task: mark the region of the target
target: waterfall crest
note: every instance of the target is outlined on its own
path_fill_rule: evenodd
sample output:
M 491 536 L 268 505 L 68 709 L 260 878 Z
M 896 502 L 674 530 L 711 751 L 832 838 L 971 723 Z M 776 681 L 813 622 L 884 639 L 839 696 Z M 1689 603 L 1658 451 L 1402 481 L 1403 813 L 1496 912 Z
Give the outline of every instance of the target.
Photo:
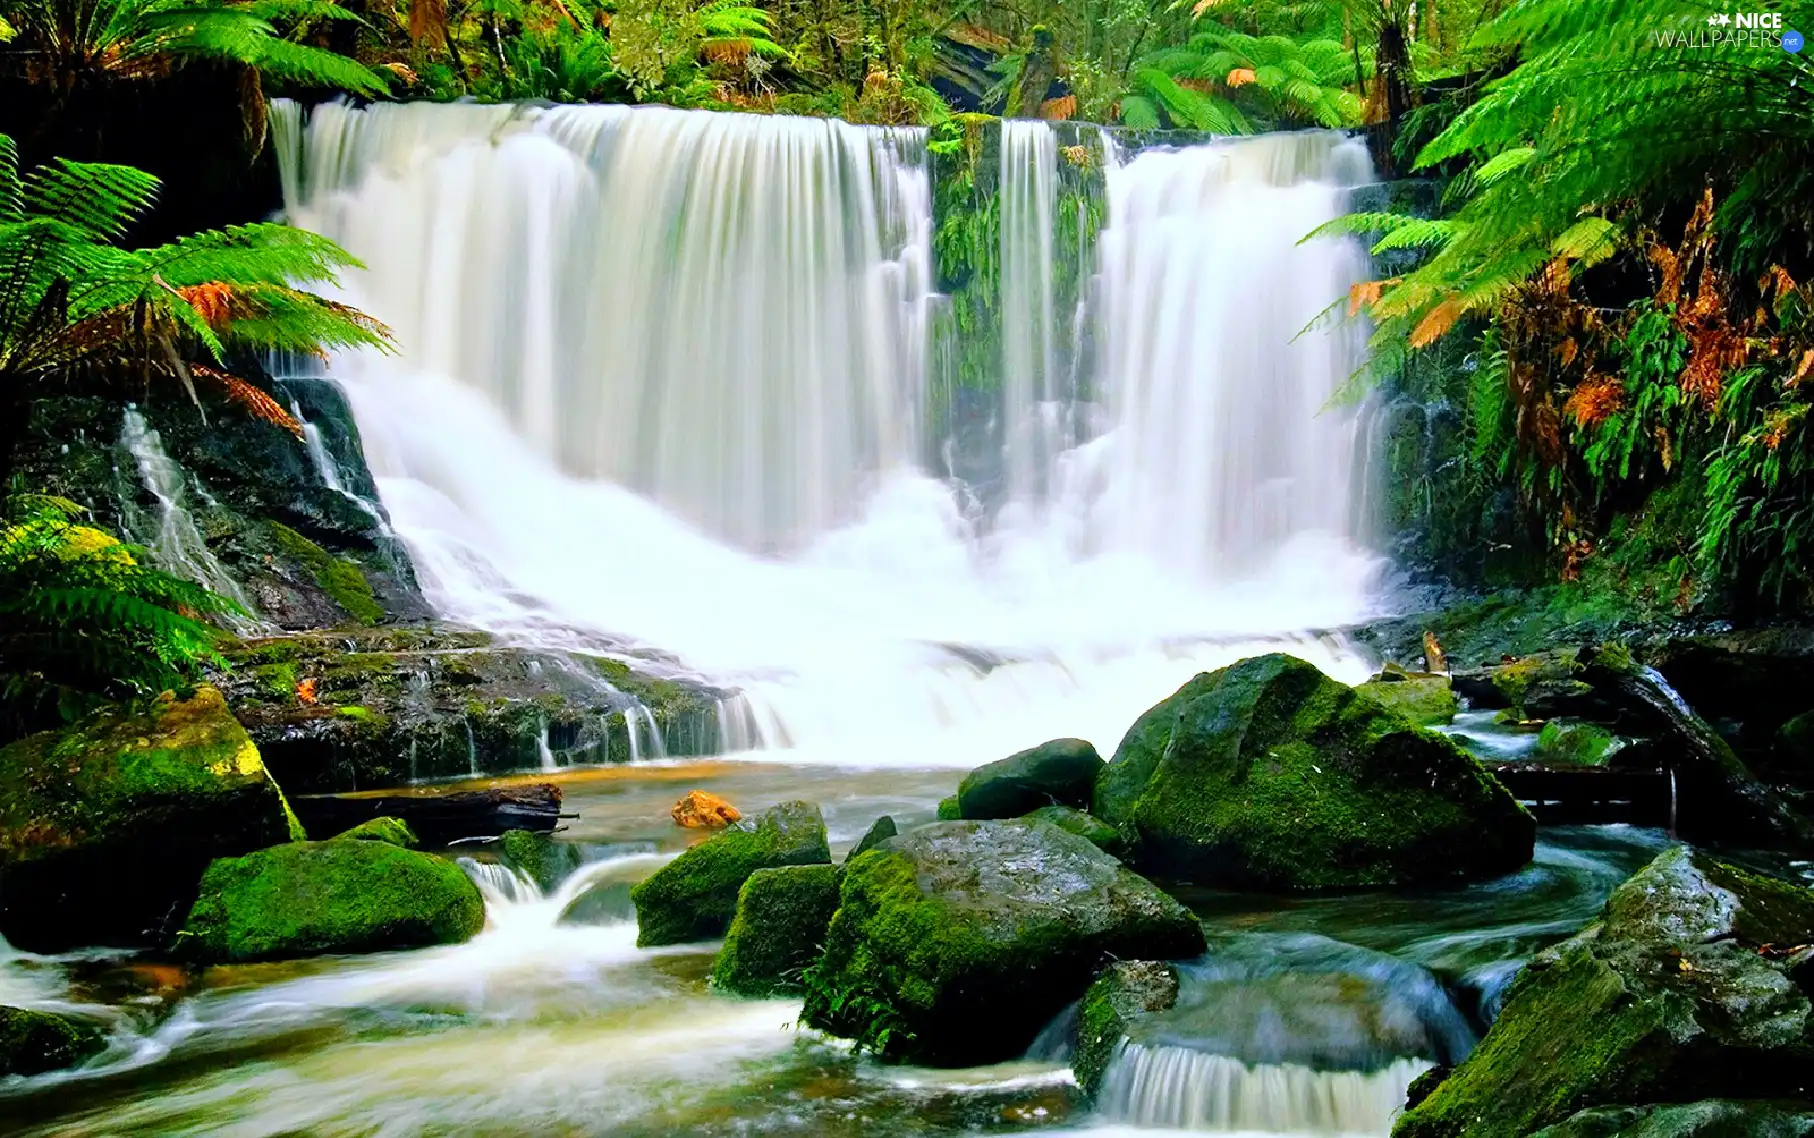
M 1245 1064 L 1239 1060 L 1176 1046 L 1152 1046 L 1124 1043 L 1112 1059 L 1098 1097 L 1098 1109 L 1106 1118 L 1139 1126 L 1198 1131 L 1284 1133 L 1306 1135 L 1385 1135 L 1404 1103 L 1409 1084 L 1430 1064 L 1405 1058 L 1376 1071 L 1321 1071 L 1293 1064 Z

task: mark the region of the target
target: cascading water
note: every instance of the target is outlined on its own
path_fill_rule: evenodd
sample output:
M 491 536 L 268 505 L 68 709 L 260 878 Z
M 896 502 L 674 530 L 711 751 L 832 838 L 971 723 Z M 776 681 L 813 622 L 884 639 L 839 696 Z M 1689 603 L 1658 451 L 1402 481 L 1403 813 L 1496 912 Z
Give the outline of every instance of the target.
M 1058 333 L 1054 299 L 1054 217 L 1057 206 L 1056 183 L 1057 142 L 1050 125 L 1039 121 L 1005 120 L 1001 126 L 1001 215 L 1000 219 L 1001 327 L 1005 468 L 1010 501 L 1036 498 L 1046 492 L 1046 475 L 1062 443 L 1057 434 Z
M 823 121 L 623 107 L 327 106 L 310 116 L 280 104 L 275 114 L 291 220 L 336 238 L 369 266 L 346 282 L 348 296 L 397 330 L 400 352 L 336 359 L 387 509 L 431 600 L 445 616 L 551 646 L 640 641 L 749 696 L 748 742 L 812 761 L 973 764 L 1062 733 L 1110 746 L 1136 714 L 1196 671 L 1252 653 L 1256 639 L 1342 624 L 1366 611 L 1372 562 L 1350 542 L 1347 416 L 1318 413 L 1359 359 L 1345 334 L 1295 335 L 1360 266 L 1342 243 L 1296 247 L 1297 239 L 1337 211 L 1365 153 L 1334 135 L 1286 136 L 1137 156 L 1108 170 L 1110 207 L 1095 322 L 1112 430 L 1058 455 L 1062 439 L 1008 450 L 1028 458 L 1019 493 L 1049 507 L 1003 511 L 996 530 L 966 513 L 963 493 L 919 470 L 931 217 L 923 133 Z M 1004 137 L 1003 301 L 1020 317 L 1002 358 L 1014 399 L 1033 419 L 1070 393 L 1057 383 L 1050 279 L 1054 140 L 1046 124 L 1009 124 Z M 1330 644 L 1299 638 L 1292 649 L 1348 679 L 1361 667 Z

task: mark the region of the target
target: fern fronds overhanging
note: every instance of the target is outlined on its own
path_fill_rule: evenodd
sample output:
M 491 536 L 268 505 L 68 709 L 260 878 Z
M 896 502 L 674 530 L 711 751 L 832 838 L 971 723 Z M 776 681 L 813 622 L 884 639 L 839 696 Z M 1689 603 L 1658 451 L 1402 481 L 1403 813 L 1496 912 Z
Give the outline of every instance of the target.
M 230 374 L 229 361 L 241 353 L 280 351 L 318 354 L 351 346 L 388 349 L 391 337 L 383 325 L 353 307 L 311 291 L 305 286 L 332 283 L 357 261 L 324 237 L 282 225 L 256 224 L 194 234 L 148 249 L 123 249 L 115 243 L 156 198 L 157 179 L 128 167 L 58 161 L 22 174 L 12 140 L 0 135 L 0 404 L 9 430 L 18 429 L 24 403 L 74 381 L 142 386 L 153 379 L 175 380 L 193 393 L 196 377 L 214 382 L 229 400 L 269 422 L 297 431 L 294 421 L 251 384 Z M 10 439 L 0 441 L 0 476 L 10 464 Z
M 1225 134 L 1247 134 L 1259 129 L 1284 129 L 1307 126 L 1340 127 L 1358 125 L 1364 108 L 1360 96 L 1346 88 L 1359 80 L 1351 51 L 1337 40 L 1317 39 L 1301 42 L 1282 35 L 1256 36 L 1216 29 L 1199 32 L 1185 45 L 1149 54 L 1135 70 L 1133 88 L 1121 101 L 1121 120 L 1137 129 L 1167 126 Z
M 15 493 L 0 509 L 0 732 L 9 735 L 41 725 L 58 715 L 71 719 L 104 700 L 148 695 L 194 682 L 203 666 L 223 664 L 218 648 L 222 634 L 207 622 L 208 616 L 240 612 L 232 601 L 146 565 L 141 552 L 80 521 L 81 507 L 64 499 Z

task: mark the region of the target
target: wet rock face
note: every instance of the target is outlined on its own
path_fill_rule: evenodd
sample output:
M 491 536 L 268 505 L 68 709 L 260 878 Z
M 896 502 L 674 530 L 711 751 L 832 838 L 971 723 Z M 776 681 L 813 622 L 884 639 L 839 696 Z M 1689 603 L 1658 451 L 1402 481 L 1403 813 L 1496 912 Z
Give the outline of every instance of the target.
M 162 926 L 181 917 L 205 868 L 216 857 L 231 856 L 300 836 L 286 803 L 255 748 L 216 690 L 202 686 L 188 700 L 162 697 L 141 711 L 112 707 L 66 729 L 37 734 L 0 749 L 0 935 L 22 950 L 48 952 L 89 945 L 136 945 L 158 940 Z
M 296 842 L 214 862 L 202 878 L 199 895 L 175 941 L 173 951 L 188 960 L 211 963 L 284 959 L 330 953 L 357 953 L 454 943 L 470 939 L 484 927 L 484 906 L 477 888 L 454 863 L 381 841 L 341 838 L 323 842 Z
M 1202 931 L 1191 912 L 1081 837 L 1032 819 L 938 823 L 908 831 L 863 854 L 848 866 L 838 911 L 828 931 L 825 952 L 808 977 L 804 1018 L 811 1025 L 855 1039 L 889 1058 L 940 1065 L 969 1065 L 999 1061 L 1021 1054 L 1048 1020 L 1086 988 L 1101 965 L 1115 959 L 1174 959 L 1195 956 L 1204 946 Z
M 1197 677 L 1134 724 L 1097 782 L 1094 812 L 1128 838 L 1130 863 L 1146 872 L 1224 886 L 1303 890 L 1408 884 L 1489 877 L 1513 871 L 1530 860 L 1535 823 L 1512 797 L 1449 739 L 1419 729 L 1394 712 L 1293 657 L 1272 653 Z
M 0 1076 L 29 1076 L 77 1065 L 105 1048 L 105 1034 L 98 1025 L 77 1017 L 37 1010 L 0 1006 Z
M 1112 964 L 1095 980 L 1085 994 L 1078 1009 L 1077 1038 L 1071 1066 L 1080 1087 L 1089 1095 L 1097 1093 L 1113 1053 L 1136 1019 L 1172 1008 L 1178 1001 L 1180 982 L 1178 970 L 1172 963 L 1161 961 L 1131 961 Z
M 1554 1126 L 1558 1135 L 1703 1133 L 1689 1116 L 1629 1120 L 1630 1130 L 1606 1129 L 1607 1117 L 1570 1119 L 1579 1112 L 1626 1104 L 1720 1098 L 1808 1100 L 1814 1091 L 1814 1005 L 1806 988 L 1814 938 L 1814 891 L 1741 870 L 1684 847 L 1667 851 L 1613 893 L 1598 924 L 1533 960 L 1508 992 L 1504 1009 L 1481 1045 L 1395 1127 L 1395 1138 L 1520 1136 Z
M 725 935 L 737 910 L 740 891 L 756 870 L 788 866 L 829 865 L 831 860 L 825 825 L 819 809 L 808 802 L 782 802 L 752 821 L 709 838 L 685 852 L 630 891 L 637 910 L 638 945 L 651 946 L 708 940 Z
M 639 660 L 636 667 L 619 658 L 499 647 L 487 633 L 450 626 L 429 625 L 315 632 L 246 641 L 231 653 L 234 670 L 218 678 L 237 715 L 263 751 L 274 773 L 292 793 L 328 793 L 396 786 L 415 779 L 532 770 L 545 766 L 628 761 L 636 756 L 713 754 L 721 749 L 720 703 L 733 693 L 680 677 L 670 660 Z
M 1055 739 L 973 770 L 960 784 L 956 800 L 961 818 L 984 819 L 1015 817 L 1050 804 L 1087 809 L 1103 762 L 1091 743 L 1076 739 Z
M 1532 1138 L 1799 1138 L 1814 1133 L 1814 1112 L 1795 1110 L 1792 1105 L 1714 1100 L 1689 1104 L 1607 1108 L 1582 1111 L 1565 1121 L 1537 1132 Z

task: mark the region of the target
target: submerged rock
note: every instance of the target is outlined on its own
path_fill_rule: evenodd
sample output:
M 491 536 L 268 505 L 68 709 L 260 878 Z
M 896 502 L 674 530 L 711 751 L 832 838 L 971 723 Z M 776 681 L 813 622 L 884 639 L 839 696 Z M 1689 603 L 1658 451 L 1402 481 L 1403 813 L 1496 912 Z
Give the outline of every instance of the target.
M 259 753 L 215 689 L 201 686 L 187 699 L 163 696 L 141 710 L 113 706 L 67 729 L 37 734 L 0 749 L 0 935 L 23 950 L 49 952 L 89 945 L 134 945 L 155 942 L 194 898 L 196 884 L 210 861 L 302 836 L 282 794 L 261 762 Z
M 1424 726 L 1447 723 L 1459 710 L 1460 705 L 1447 677 L 1439 675 L 1416 675 L 1400 672 L 1386 672 L 1358 686 L 1355 690 L 1374 699 L 1417 725 Z
M 713 984 L 718 988 L 743 995 L 761 997 L 797 993 L 802 988 L 801 973 L 818 957 L 828 926 L 838 906 L 842 869 L 829 865 L 805 865 L 756 870 L 739 891 L 736 912 L 714 965 Z
M 1117 853 L 1121 845 L 1120 834 L 1115 828 L 1083 811 L 1068 806 L 1052 805 L 1031 812 L 1025 816 L 1030 819 L 1046 822 L 1066 831 L 1084 837 L 1098 847 L 1112 854 Z
M 824 820 L 815 804 L 793 800 L 773 807 L 743 828 L 730 829 L 692 847 L 630 891 L 637 913 L 639 946 L 651 946 L 706 940 L 724 936 L 734 916 L 742 886 L 757 869 L 831 863 Z
M 1800 1138 L 1814 1133 L 1814 1108 L 1807 1105 L 1714 1100 L 1680 1105 L 1605 1108 L 1583 1111 L 1558 1124 L 1538 1131 L 1531 1138 Z M 1796 1111 L 1797 1105 L 1809 1108 Z
M 1079 1086 L 1090 1096 L 1096 1093 L 1116 1048 L 1124 1038 L 1132 1021 L 1145 1015 L 1166 1010 L 1177 1004 L 1180 982 L 1176 966 L 1164 961 L 1129 961 L 1110 964 L 1087 990 L 1078 1008 L 1076 1045 L 1071 1064 Z
M 1579 1111 L 1622 1104 L 1707 1098 L 1806 1098 L 1814 1052 L 1814 1004 L 1802 987 L 1814 947 L 1814 891 L 1738 869 L 1681 846 L 1661 855 L 1612 894 L 1597 924 L 1532 960 L 1507 993 L 1504 1007 L 1482 1044 L 1394 1128 L 1395 1138 L 1511 1138 L 1565 1123 Z M 1577 1128 L 1558 1132 L 1585 1135 L 1604 1131 Z
M 214 862 L 203 876 L 199 895 L 172 949 L 182 957 L 199 962 L 241 962 L 419 947 L 465 941 L 483 929 L 485 918 L 483 901 L 475 884 L 452 862 L 383 842 L 336 839 L 324 842 L 296 842 Z
M 1089 805 L 1095 781 L 1104 764 L 1092 743 L 1077 739 L 1055 739 L 970 771 L 959 786 L 957 798 L 961 818 L 984 819 L 1016 817 L 1050 804 L 1084 808 Z
M 419 843 L 416 836 L 407 823 L 399 818 L 384 816 L 367 820 L 336 836 L 339 840 L 361 840 L 380 841 L 406 849 L 416 849 Z
M 508 867 L 521 873 L 535 883 L 545 894 L 553 892 L 559 884 L 583 864 L 584 854 L 577 844 L 557 841 L 547 834 L 525 830 L 512 830 L 505 833 L 499 841 L 500 860 Z
M 846 870 L 839 908 L 828 930 L 825 951 L 808 980 L 803 1022 L 851 1038 L 889 1058 L 957 1067 L 999 1061 L 1021 1054 L 1048 1020 L 1082 992 L 1102 963 L 1118 958 L 1163 960 L 1194 956 L 1204 948 L 1203 932 L 1189 910 L 1085 840 L 1041 821 L 1014 819 L 933 824 L 906 832 L 855 859 Z
M 1303 890 L 1408 884 L 1494 876 L 1515 870 L 1530 860 L 1536 831 L 1533 819 L 1478 763 L 1445 737 L 1418 729 L 1402 717 L 1294 657 L 1270 653 L 1195 678 L 1135 722 L 1097 783 L 1095 813 L 1129 838 L 1131 863 L 1145 871 L 1227 886 Z
M 97 1024 L 74 1016 L 0 1005 L 0 1076 L 28 1076 L 77 1065 L 105 1049 L 105 1033 Z
M 697 789 L 689 792 L 675 804 L 670 813 L 676 824 L 684 828 L 721 829 L 740 820 L 742 815 L 731 803 L 716 795 Z

